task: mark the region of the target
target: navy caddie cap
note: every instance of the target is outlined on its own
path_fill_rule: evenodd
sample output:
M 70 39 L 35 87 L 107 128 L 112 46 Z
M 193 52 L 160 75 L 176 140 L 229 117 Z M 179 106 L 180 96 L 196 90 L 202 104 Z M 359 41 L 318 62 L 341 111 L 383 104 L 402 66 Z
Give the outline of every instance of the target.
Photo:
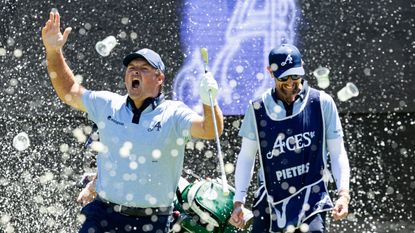
M 152 50 L 147 48 L 144 48 L 137 51 L 131 53 L 124 58 L 123 63 L 126 67 L 133 60 L 137 58 L 142 58 L 146 60 L 149 64 L 155 68 L 160 70 L 160 71 L 164 72 L 165 68 L 165 66 L 159 54 Z
M 273 73 L 276 78 L 281 78 L 290 75 L 298 75 L 302 76 L 306 73 L 303 68 L 301 54 L 298 49 L 294 45 L 288 44 L 283 44 L 277 48 L 272 49 L 269 54 L 269 65 L 271 68 Z

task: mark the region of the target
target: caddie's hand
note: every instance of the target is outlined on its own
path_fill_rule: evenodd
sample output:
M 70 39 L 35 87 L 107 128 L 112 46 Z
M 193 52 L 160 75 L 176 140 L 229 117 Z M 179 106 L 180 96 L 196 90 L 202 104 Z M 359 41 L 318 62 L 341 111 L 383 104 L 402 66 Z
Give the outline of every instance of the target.
M 95 188 L 96 185 L 95 180 L 91 180 L 86 186 L 80 193 L 78 196 L 77 201 L 79 203 L 83 206 L 87 205 L 89 203 L 94 200 L 97 195 Z
M 46 23 L 44 27 L 42 29 L 42 37 L 43 43 L 46 49 L 50 51 L 55 50 L 59 50 L 63 47 L 66 42 L 69 35 L 72 29 L 72 28 L 69 27 L 64 30 L 63 34 L 61 33 L 60 28 L 60 17 L 59 13 L 55 10 L 52 10 L 49 15 L 49 19 Z
M 211 93 L 214 106 L 217 103 L 216 98 L 218 90 L 218 85 L 212 74 L 210 72 L 206 72 L 208 73 L 205 73 L 200 81 L 199 86 L 199 94 L 201 98 L 203 104 L 211 106 L 209 92 Z
M 229 223 L 236 227 L 237 228 L 243 229 L 244 228 L 246 223 L 245 224 L 243 209 L 243 204 L 240 202 L 235 202 L 234 205 L 233 211 L 229 220 Z
M 335 205 L 332 211 L 332 216 L 334 220 L 341 220 L 347 217 L 348 213 L 348 207 L 350 199 L 350 198 L 349 194 L 345 195 L 339 195 L 339 198 L 336 200 Z

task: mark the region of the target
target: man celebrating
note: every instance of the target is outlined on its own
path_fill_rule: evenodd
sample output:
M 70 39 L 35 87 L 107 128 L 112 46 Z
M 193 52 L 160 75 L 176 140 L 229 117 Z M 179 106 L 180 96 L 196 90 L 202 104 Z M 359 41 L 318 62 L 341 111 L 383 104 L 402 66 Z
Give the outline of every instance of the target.
M 259 189 L 255 195 L 255 200 L 253 206 L 254 219 L 252 232 L 324 232 L 326 211 L 332 210 L 332 215 L 335 220 L 340 220 L 346 217 L 348 212 L 350 168 L 343 140 L 343 133 L 336 106 L 333 100 L 329 95 L 308 86 L 307 81 L 303 79 L 304 73 L 303 64 L 300 53 L 294 45 L 284 44 L 269 53 L 269 64 L 268 71 L 275 81 L 275 87 L 264 93 L 261 98 L 252 101 L 245 115 L 239 134 L 243 138 L 235 172 L 235 186 L 234 208 L 230 222 L 237 227 L 244 226 L 242 207 L 245 201 L 255 162 L 255 156 L 258 150 L 260 164 L 259 177 Z M 337 185 L 338 197 L 334 207 L 328 194 L 327 185 L 330 175 L 327 166 L 327 151 L 331 157 L 331 168 Z
M 65 61 L 62 50 L 72 28 L 66 28 L 63 35 L 60 30 L 60 16 L 58 12 L 51 12 L 48 20 L 42 30 L 42 37 L 46 52 L 49 73 L 53 87 L 62 101 L 80 111 L 87 112 L 90 119 L 98 125 L 103 148 L 97 156 L 97 173 L 96 186 L 97 196 L 94 201 L 83 207 L 82 212 L 86 217 L 80 232 L 168 232 L 169 220 L 176 188 L 182 171 L 185 144 L 192 137 L 207 139 L 213 139 L 215 134 L 210 103 L 210 94 L 215 99 L 218 88 L 217 84 L 210 73 L 205 74 L 200 84 L 200 95 L 203 103 L 204 117 L 198 115 L 181 102 L 165 100 L 161 91 L 165 78 L 164 72 L 165 66 L 159 54 L 149 49 L 141 49 L 126 56 L 122 62 L 126 66 L 125 83 L 128 94 L 123 96 L 107 91 L 89 91 L 77 83 L 71 70 Z M 220 109 L 214 100 L 214 113 L 218 122 L 218 131 L 222 134 L 223 124 L 223 117 Z

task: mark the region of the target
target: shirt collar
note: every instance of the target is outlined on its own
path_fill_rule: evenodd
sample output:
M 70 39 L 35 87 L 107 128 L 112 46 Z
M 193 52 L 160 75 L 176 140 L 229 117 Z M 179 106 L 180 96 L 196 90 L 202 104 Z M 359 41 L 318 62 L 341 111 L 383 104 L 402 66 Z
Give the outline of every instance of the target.
M 126 105 L 132 112 L 133 114 L 132 123 L 137 124 L 139 124 L 142 112 L 148 112 L 153 110 L 164 100 L 164 96 L 161 92 L 157 97 L 150 97 L 144 100 L 143 104 L 138 109 L 135 105 L 132 99 L 128 96 L 127 95 L 127 100 Z M 150 107 L 151 105 L 151 110 L 149 109 Z
M 139 108 L 136 107 L 134 102 L 128 95 L 127 97 L 126 104 L 127 108 L 131 110 L 133 112 L 140 110 L 143 111 L 149 107 L 150 106 L 151 106 L 151 110 L 153 110 L 163 102 L 165 98 L 163 93 L 161 93 L 156 97 L 150 97 L 146 99 L 145 99 L 141 107 Z

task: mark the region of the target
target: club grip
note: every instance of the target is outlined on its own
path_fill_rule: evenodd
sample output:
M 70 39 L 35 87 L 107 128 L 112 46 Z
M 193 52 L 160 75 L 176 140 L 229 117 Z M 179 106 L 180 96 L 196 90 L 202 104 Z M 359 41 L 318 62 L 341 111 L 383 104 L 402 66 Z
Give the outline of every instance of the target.
M 208 64 L 208 52 L 207 48 L 201 48 L 200 51 L 201 55 L 203 60 L 206 65 Z

